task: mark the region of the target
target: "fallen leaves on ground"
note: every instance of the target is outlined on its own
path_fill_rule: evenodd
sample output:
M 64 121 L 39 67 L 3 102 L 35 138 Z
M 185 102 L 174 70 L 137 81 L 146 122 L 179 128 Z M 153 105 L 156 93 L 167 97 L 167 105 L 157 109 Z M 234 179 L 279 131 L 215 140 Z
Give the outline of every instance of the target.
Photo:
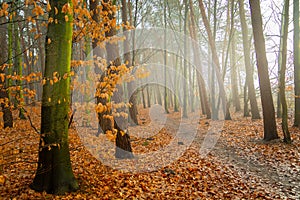
M 187 146 L 185 141 L 176 141 L 170 150 L 174 151 L 178 148 L 186 148 L 182 155 L 172 162 L 153 171 L 129 172 L 122 170 L 117 170 L 103 164 L 102 159 L 97 159 L 92 155 L 98 151 L 96 143 L 104 140 L 103 134 L 96 138 L 92 131 L 85 134 L 90 136 L 80 138 L 78 132 L 73 128 L 69 130 L 70 148 L 73 170 L 80 186 L 79 191 L 61 196 L 56 196 L 44 193 L 39 193 L 30 189 L 29 185 L 33 179 L 37 165 L 38 139 L 38 134 L 34 132 L 28 121 L 17 120 L 15 128 L 0 131 L 0 199 L 7 199 L 178 199 L 182 198 L 189 199 L 287 199 L 297 199 L 300 195 L 296 185 L 299 180 L 300 161 L 299 156 L 299 146 L 300 137 L 299 130 L 295 128 L 291 129 L 293 144 L 288 146 L 279 141 L 268 144 L 261 142 L 263 126 L 261 120 L 253 121 L 247 118 L 241 118 L 237 115 L 236 119 L 225 122 L 221 136 L 213 150 L 204 157 L 200 155 L 199 150 L 211 120 L 202 119 L 199 121 L 197 134 L 192 144 Z M 134 153 L 138 155 L 143 154 L 148 155 L 168 146 L 175 139 L 176 126 L 168 127 L 168 123 L 175 123 L 176 119 L 180 119 L 180 113 L 172 113 L 168 115 L 169 121 L 166 126 L 162 126 L 149 123 L 147 109 L 140 111 L 140 122 L 144 121 L 141 126 L 130 127 L 130 131 Z M 33 107 L 30 111 L 34 126 L 39 127 L 40 114 L 38 107 Z M 108 156 L 114 155 L 114 147 L 107 146 Z M 82 145 L 88 137 L 90 146 Z M 131 162 L 133 166 L 135 161 L 127 161 Z

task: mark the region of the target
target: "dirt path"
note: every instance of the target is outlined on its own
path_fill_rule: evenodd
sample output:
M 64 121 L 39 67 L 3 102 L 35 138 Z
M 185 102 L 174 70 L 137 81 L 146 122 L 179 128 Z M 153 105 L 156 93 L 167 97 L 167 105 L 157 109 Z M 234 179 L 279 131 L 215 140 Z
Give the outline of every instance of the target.
M 279 140 L 273 142 L 269 144 L 265 144 L 260 140 L 245 136 L 243 143 L 237 139 L 233 145 L 229 144 L 230 137 L 234 137 L 234 134 L 242 134 L 237 131 L 235 133 L 227 130 L 226 124 L 223 128 L 224 135 L 223 133 L 210 153 L 216 161 L 221 161 L 226 166 L 228 166 L 233 169 L 248 183 L 254 188 L 257 187 L 263 187 L 269 193 L 275 194 L 281 199 L 300 199 L 300 177 L 299 152 L 296 144 L 289 147 L 284 144 Z M 265 157 L 262 153 L 256 151 L 251 145 L 265 147 L 265 145 L 270 145 L 272 149 L 272 146 L 281 145 L 285 155 L 293 152 L 297 154 L 293 162 L 287 159 Z M 206 134 L 197 134 L 196 142 L 201 145 Z M 247 144 L 251 147 L 247 148 L 240 148 L 239 145 L 246 146 Z M 248 149 L 252 148 L 251 153 Z
M 299 140 L 297 140 L 294 144 L 289 146 L 283 143 L 279 140 L 266 144 L 261 141 L 262 135 L 257 133 L 262 131 L 261 121 L 253 122 L 253 124 L 246 120 L 234 120 L 225 123 L 221 130 L 216 130 L 222 132 L 219 138 L 215 139 L 213 138 L 211 142 L 217 144 L 213 145 L 208 157 L 216 162 L 221 162 L 221 164 L 234 170 L 233 174 L 236 173 L 254 190 L 261 186 L 266 192 L 281 199 L 300 199 L 300 155 L 298 150 Z M 203 146 L 203 142 L 207 137 L 208 127 L 211 121 L 207 120 L 200 120 L 197 130 L 199 130 L 191 146 L 196 145 L 198 149 Z M 166 124 L 167 129 L 171 132 L 176 131 L 176 125 L 178 128 L 178 115 L 174 117 L 171 113 Z M 182 124 L 194 123 L 195 119 L 194 117 L 191 119 L 180 119 Z M 300 135 L 298 130 L 291 130 L 298 136 Z M 237 129 L 237 127 L 245 127 L 245 129 Z M 189 132 L 190 128 L 185 132 Z M 277 153 L 280 157 L 276 157 Z
M 238 171 L 245 181 L 254 180 L 258 180 L 263 183 L 264 187 L 268 190 L 277 194 L 284 199 L 300 199 L 300 174 L 299 168 L 297 173 L 288 173 L 294 170 L 288 166 L 280 165 L 275 164 L 272 166 L 268 164 L 257 162 L 247 158 L 240 156 L 236 153 L 236 150 L 232 148 L 228 148 L 219 142 L 215 147 L 211 153 L 215 156 L 216 160 L 222 161 L 225 165 L 230 165 Z M 254 183 L 252 187 L 255 187 Z

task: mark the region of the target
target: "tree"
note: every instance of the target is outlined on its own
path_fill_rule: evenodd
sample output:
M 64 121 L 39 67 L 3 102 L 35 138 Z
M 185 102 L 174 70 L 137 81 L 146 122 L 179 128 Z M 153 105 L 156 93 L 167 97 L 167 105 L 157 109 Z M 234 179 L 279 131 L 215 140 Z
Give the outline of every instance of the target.
M 128 21 L 127 12 L 127 4 L 126 0 L 123 0 L 121 1 L 122 5 L 122 19 L 123 23 L 125 26 L 123 27 L 124 35 L 126 38 L 124 42 L 124 52 L 125 52 L 124 56 L 124 60 L 127 66 L 127 67 L 131 67 L 133 63 L 132 62 L 130 50 L 130 44 L 128 28 L 127 29 L 126 25 Z M 138 121 L 137 116 L 138 113 L 137 108 L 137 95 L 134 91 L 133 93 L 134 85 L 135 85 L 134 82 L 129 82 L 127 85 L 129 96 L 129 102 L 131 105 L 129 108 L 129 112 L 130 116 L 129 120 L 132 125 L 138 125 Z M 129 4 L 130 4 L 130 0 L 129 0 Z M 134 37 L 133 40 L 134 42 Z
M 14 33 L 15 49 L 15 71 L 16 71 L 18 76 L 22 77 L 23 76 L 22 59 L 21 47 L 20 44 L 19 27 L 15 22 L 13 28 L 14 29 Z M 17 87 L 18 86 L 15 104 L 17 106 L 15 107 L 20 106 L 19 111 L 19 118 L 22 119 L 26 119 L 23 106 L 24 106 L 23 85 L 23 81 L 21 80 L 17 80 L 16 83 Z M 17 7 L 17 5 L 14 6 Z
M 202 68 L 200 60 L 200 54 L 198 45 L 196 45 L 197 40 L 195 26 L 194 12 L 193 7 L 192 0 L 189 0 L 190 10 L 191 25 L 189 26 L 190 28 L 190 33 L 191 37 L 194 41 L 192 44 L 193 49 L 194 53 L 193 52 L 194 60 L 195 64 L 198 70 L 196 70 L 196 73 L 199 90 L 200 100 L 202 112 L 204 114 L 208 117 L 206 118 L 209 119 L 211 118 L 211 113 L 208 102 L 207 94 L 205 86 L 205 82 L 202 76 Z
M 262 18 L 260 6 L 260 0 L 250 0 L 251 18 L 253 30 L 254 42 L 255 49 L 256 55 L 257 66 L 259 79 L 261 99 L 263 111 L 264 133 L 264 140 L 269 141 L 278 138 L 277 129 L 276 130 L 275 112 L 271 90 L 270 81 L 268 71 L 268 64 L 266 56 L 265 43 L 262 26 Z
M 6 36 L 7 32 L 7 28 L 6 27 L 2 28 L 1 26 L 0 37 L 0 76 L 1 74 L 0 83 L 0 100 L 4 100 L 5 101 L 1 101 L 1 109 L 3 113 L 4 128 L 9 127 L 13 127 L 13 118 L 12 113 L 10 109 L 10 103 L 8 100 L 8 93 L 7 86 L 5 83 L 5 78 L 4 80 L 5 74 L 4 65 L 6 57 L 7 58 L 6 54 L 7 48 Z M 1 24 L 4 19 L 4 17 L 1 17 L 0 20 Z
M 243 44 L 244 58 L 246 73 L 246 85 L 248 90 L 251 108 L 252 119 L 260 119 L 260 118 L 256 97 L 254 84 L 253 77 L 253 70 L 251 66 L 250 57 L 250 49 L 248 33 L 248 29 L 245 17 L 244 2 L 243 0 L 238 0 L 239 5 L 239 9 L 240 19 L 242 31 Z M 248 102 L 244 102 L 245 104 Z
M 183 75 L 185 80 L 183 80 L 183 113 L 183 117 L 186 118 L 188 117 L 187 110 L 187 81 L 186 83 L 187 77 L 187 61 L 185 60 L 187 57 L 187 41 L 186 37 L 184 37 L 184 58 Z M 188 4 L 187 0 L 184 0 L 184 5 L 185 9 L 184 14 L 184 34 L 185 36 L 187 35 L 187 31 L 188 15 Z
M 234 14 L 235 12 L 235 1 L 233 0 L 231 0 L 231 32 L 232 32 L 230 41 L 231 45 L 231 57 L 230 62 L 231 68 L 230 73 L 231 71 L 231 82 L 232 96 L 233 106 L 235 107 L 235 111 L 237 112 L 241 110 L 240 102 L 239 98 L 238 89 L 237 70 L 236 57 L 236 39 L 235 26 L 234 28 L 235 18 Z
M 112 129 L 113 123 L 111 119 L 103 116 L 110 115 L 110 114 L 109 110 L 97 113 L 98 119 L 98 134 L 103 133 L 104 135 L 107 131 Z M 90 0 L 90 9 L 92 13 L 92 19 L 96 24 L 100 23 L 101 17 L 101 9 L 99 8 L 100 0 Z M 98 46 L 101 41 L 97 37 L 93 35 L 92 38 L 92 45 L 93 49 L 94 59 L 97 60 L 97 57 L 102 57 L 101 52 Z M 101 96 L 97 96 L 97 104 L 101 103 L 104 106 L 106 106 L 108 102 L 106 98 L 102 98 Z M 95 73 L 99 74 L 102 73 L 101 78 L 99 79 L 103 79 L 106 73 L 97 67 L 95 67 Z M 96 88 L 97 91 L 100 88 Z
M 128 127 L 128 120 L 124 117 L 123 113 L 125 113 L 124 107 L 117 109 L 117 116 L 114 117 L 114 121 L 113 126 L 117 130 L 116 137 L 116 148 L 115 157 L 120 159 L 129 158 L 133 158 L 129 134 L 127 129 Z M 114 71 L 112 67 L 117 67 L 117 68 L 121 66 L 121 64 L 118 45 L 113 42 L 107 42 L 106 44 L 107 60 L 109 64 L 108 69 Z M 113 2 L 109 0 L 103 0 L 103 10 L 108 12 L 108 19 L 115 23 L 115 12 L 113 9 Z M 113 94 L 112 98 L 116 104 L 123 102 L 123 86 L 119 84 L 117 87 L 117 91 Z M 112 39 L 116 34 L 116 29 L 113 23 L 109 30 L 110 31 L 105 32 L 105 36 L 109 39 Z M 114 73 L 118 73 L 117 71 Z
M 168 95 L 167 90 L 168 88 L 166 87 L 167 83 L 167 52 L 166 47 L 167 49 L 167 4 L 166 6 L 167 2 L 165 0 L 163 5 L 164 9 L 163 13 L 164 17 L 164 85 L 165 83 L 164 92 L 164 108 L 166 113 L 169 113 L 168 106 Z
M 72 36 L 73 29 L 72 25 L 73 17 L 73 9 L 72 0 L 50 0 L 51 10 L 49 14 L 58 23 L 49 23 L 46 39 L 47 40 L 46 47 L 45 72 L 44 77 L 45 83 L 43 87 L 42 107 L 41 126 L 41 133 L 40 137 L 38 165 L 34 179 L 30 187 L 37 191 L 46 191 L 47 193 L 60 194 L 77 190 L 79 186 L 73 174 L 70 159 L 68 139 L 68 127 L 69 119 L 68 115 L 70 106 L 70 72 L 71 58 Z
M 300 51 L 299 47 L 300 45 L 299 19 L 299 0 L 294 0 L 293 18 L 294 32 L 294 39 L 293 43 L 294 53 L 294 61 L 293 59 L 294 65 L 294 71 L 295 97 L 295 112 L 294 126 L 299 127 L 300 127 Z
M 220 91 L 221 103 L 222 101 L 224 115 L 226 120 L 230 120 L 231 118 L 227 102 L 226 97 L 225 89 L 224 87 L 224 83 L 221 76 L 220 69 L 220 65 L 216 49 L 215 41 L 213 37 L 207 17 L 205 11 L 204 5 L 202 0 L 198 0 L 202 18 L 203 22 L 205 26 L 206 31 L 208 35 L 209 46 L 210 46 L 212 53 L 213 60 L 215 67 L 214 67 L 218 83 Z
M 286 72 L 287 54 L 287 42 L 288 34 L 289 14 L 289 0 L 285 0 L 284 6 L 283 21 L 282 20 L 283 26 L 282 46 L 281 58 L 280 75 L 279 85 L 280 99 L 280 100 L 282 108 L 282 128 L 284 135 L 284 142 L 289 143 L 291 143 L 291 139 L 290 134 L 288 128 L 288 112 L 286 99 L 285 94 L 285 81 L 286 75 L 285 77 Z

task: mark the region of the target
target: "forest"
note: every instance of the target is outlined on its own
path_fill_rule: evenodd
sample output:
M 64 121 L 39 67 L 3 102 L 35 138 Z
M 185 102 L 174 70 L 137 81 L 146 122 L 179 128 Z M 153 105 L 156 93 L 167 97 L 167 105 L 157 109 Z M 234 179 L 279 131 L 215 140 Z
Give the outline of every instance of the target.
M 0 199 L 253 199 L 300 199 L 300 61 L 299 0 L 97 0 L 0 0 Z

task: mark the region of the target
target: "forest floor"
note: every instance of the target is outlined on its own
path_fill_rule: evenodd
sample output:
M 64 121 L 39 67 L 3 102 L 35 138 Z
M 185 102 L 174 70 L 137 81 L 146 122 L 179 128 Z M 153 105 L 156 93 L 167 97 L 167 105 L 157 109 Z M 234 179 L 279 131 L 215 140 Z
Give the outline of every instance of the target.
M 59 196 L 36 192 L 30 189 L 29 185 L 33 179 L 37 165 L 38 135 L 31 126 L 28 120 L 16 120 L 14 128 L 0 131 L 0 199 L 300 199 L 300 131 L 296 128 L 290 128 L 293 144 L 288 145 L 279 140 L 266 143 L 261 140 L 263 131 L 262 120 L 251 120 L 251 118 L 243 118 L 241 113 L 233 114 L 233 121 L 221 121 L 217 123 L 200 117 L 195 113 L 190 114 L 188 119 L 182 119 L 179 113 L 172 112 L 164 117 L 158 116 L 157 121 L 149 118 L 149 109 L 139 109 L 140 126 L 129 127 L 135 159 L 120 161 L 113 158 L 114 147 L 104 135 L 95 136 L 95 129 L 83 128 L 78 125 L 71 127 L 69 136 L 71 157 L 73 170 L 80 186 L 77 192 Z M 28 108 L 33 125 L 38 128 L 40 124 L 40 112 L 38 107 Z M 280 120 L 278 122 L 278 130 L 281 138 Z

